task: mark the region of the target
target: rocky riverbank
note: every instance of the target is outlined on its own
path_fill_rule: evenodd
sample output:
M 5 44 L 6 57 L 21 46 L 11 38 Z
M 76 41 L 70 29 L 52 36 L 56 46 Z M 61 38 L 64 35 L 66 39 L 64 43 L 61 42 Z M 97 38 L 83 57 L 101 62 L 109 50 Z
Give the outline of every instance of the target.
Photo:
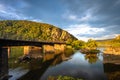
M 106 49 L 102 52 L 105 54 L 111 54 L 116 55 L 120 55 L 120 47 L 109 47 L 105 48 Z

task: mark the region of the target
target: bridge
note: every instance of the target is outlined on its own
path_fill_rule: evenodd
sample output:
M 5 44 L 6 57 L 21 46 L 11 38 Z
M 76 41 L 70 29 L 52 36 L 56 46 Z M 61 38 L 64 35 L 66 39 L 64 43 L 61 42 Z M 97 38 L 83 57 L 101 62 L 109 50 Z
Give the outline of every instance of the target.
M 43 54 L 44 52 L 44 54 L 48 52 L 49 54 L 49 52 L 56 53 L 54 52 L 59 51 L 64 52 L 66 44 L 65 42 L 54 42 L 40 41 L 32 41 L 18 40 L 3 39 L 0 39 L 0 80 L 2 80 L 6 77 L 8 76 L 8 68 L 9 70 L 8 65 L 8 59 L 9 47 L 16 46 L 27 46 L 27 48 L 29 48 L 31 46 L 41 47 L 42 51 Z M 26 52 L 24 49 L 24 54 L 26 54 Z M 27 54 L 29 54 L 29 51 L 27 51 Z M 26 49 L 28 50 L 30 49 Z

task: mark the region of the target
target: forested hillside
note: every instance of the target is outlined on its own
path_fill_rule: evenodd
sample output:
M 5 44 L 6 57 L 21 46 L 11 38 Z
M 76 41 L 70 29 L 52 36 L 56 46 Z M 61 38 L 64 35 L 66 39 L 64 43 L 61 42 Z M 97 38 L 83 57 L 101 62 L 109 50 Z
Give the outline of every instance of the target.
M 101 40 L 97 40 L 98 46 L 107 46 L 116 47 L 120 47 L 120 35 L 116 36 L 115 38 L 111 39 Z
M 109 54 L 120 55 L 120 36 L 119 34 L 116 38 L 109 40 L 105 40 L 101 42 L 99 42 L 99 44 L 105 47 L 105 51 L 104 52 L 105 54 Z
M 69 41 L 77 40 L 77 38 L 76 38 L 67 32 L 61 29 L 49 24 L 43 23 L 34 22 L 30 21 L 22 20 L 3 20 L 5 21 L 0 21 L 0 38 L 4 39 L 8 39 L 23 40 L 27 40 L 32 41 L 30 40 L 37 41 L 67 41 L 71 40 Z

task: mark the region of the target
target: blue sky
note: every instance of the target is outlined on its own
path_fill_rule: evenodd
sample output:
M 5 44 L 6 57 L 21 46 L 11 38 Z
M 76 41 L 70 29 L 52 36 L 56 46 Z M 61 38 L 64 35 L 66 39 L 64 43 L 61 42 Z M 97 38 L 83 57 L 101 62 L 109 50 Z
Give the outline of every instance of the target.
M 119 34 L 120 34 L 120 0 L 0 0 L 0 20 L 28 20 L 40 22 L 47 23 L 54 25 L 67 31 L 72 34 L 79 39 L 84 40 L 88 40 L 89 38 L 98 39 L 106 39 L 113 38 Z

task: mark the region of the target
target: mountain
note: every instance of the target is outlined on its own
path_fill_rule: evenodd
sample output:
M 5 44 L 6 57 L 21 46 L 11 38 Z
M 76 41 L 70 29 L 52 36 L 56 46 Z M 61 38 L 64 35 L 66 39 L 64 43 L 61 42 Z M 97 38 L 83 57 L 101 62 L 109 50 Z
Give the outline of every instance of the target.
M 73 41 L 78 39 L 76 38 L 72 35 L 66 31 L 59 28 L 55 26 L 49 24 L 36 22 L 29 21 L 23 20 L 2 20 L 4 21 L 0 21 L 0 38 L 3 39 L 9 39 L 20 40 L 35 41 L 67 41 L 71 40 L 70 41 L 72 40 Z

